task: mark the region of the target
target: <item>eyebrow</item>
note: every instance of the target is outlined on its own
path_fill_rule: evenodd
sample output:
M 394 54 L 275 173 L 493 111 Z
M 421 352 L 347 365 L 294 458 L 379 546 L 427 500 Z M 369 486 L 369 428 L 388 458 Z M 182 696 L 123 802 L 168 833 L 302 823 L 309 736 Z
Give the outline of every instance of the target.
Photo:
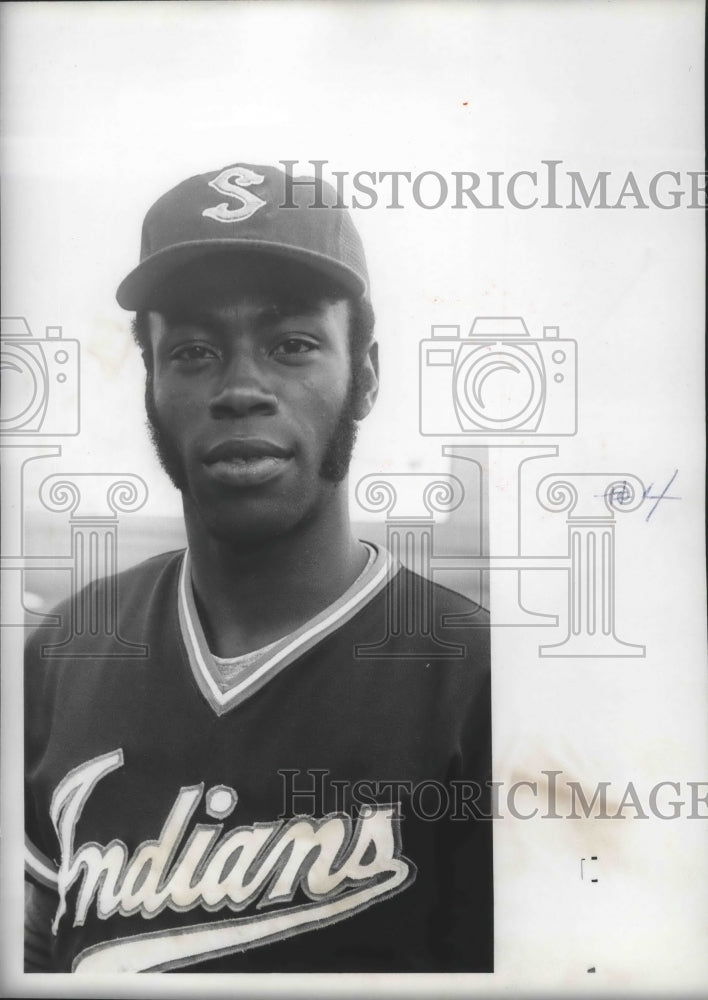
M 264 327 L 271 323 L 283 319 L 301 316 L 318 311 L 322 303 L 320 301 L 294 297 L 265 305 L 256 311 L 253 321 L 257 327 Z M 188 305 L 177 310 L 166 309 L 162 314 L 170 325 L 177 325 L 193 323 L 208 327 L 219 333 L 227 325 L 221 315 L 221 309 L 218 305 L 212 309 L 195 308 L 191 309 Z

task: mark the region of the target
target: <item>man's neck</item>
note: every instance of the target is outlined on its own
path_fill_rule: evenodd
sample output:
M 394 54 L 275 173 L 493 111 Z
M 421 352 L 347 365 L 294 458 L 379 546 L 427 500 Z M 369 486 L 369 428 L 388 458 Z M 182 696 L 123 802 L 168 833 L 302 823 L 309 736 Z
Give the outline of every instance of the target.
M 265 540 L 256 545 L 233 542 L 212 535 L 189 504 L 185 502 L 185 518 L 189 543 L 194 594 L 202 625 L 212 653 L 222 657 L 232 657 L 254 650 L 294 631 L 334 602 L 356 579 L 366 564 L 366 550 L 352 535 L 346 502 L 336 502 L 289 533 Z

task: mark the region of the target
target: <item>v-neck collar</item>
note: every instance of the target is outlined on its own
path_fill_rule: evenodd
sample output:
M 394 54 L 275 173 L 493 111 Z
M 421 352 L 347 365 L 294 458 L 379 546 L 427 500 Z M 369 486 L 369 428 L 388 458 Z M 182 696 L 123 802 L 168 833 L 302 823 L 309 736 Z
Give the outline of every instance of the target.
M 374 554 L 356 581 L 334 602 L 298 629 L 265 648 L 263 657 L 258 657 L 245 668 L 232 687 L 222 693 L 215 679 L 214 657 L 208 646 L 195 604 L 190 570 L 191 562 L 188 548 L 184 553 L 178 583 L 178 611 L 181 634 L 193 675 L 201 693 L 217 715 L 221 715 L 243 702 L 307 651 L 350 619 L 383 588 L 401 567 L 384 547 L 367 544 Z

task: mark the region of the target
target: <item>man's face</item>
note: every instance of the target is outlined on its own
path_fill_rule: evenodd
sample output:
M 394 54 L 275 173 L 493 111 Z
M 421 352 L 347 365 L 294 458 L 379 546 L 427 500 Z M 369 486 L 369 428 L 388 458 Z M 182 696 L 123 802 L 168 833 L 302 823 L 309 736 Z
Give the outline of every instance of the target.
M 188 270 L 164 292 L 149 316 L 153 371 L 148 388 L 148 412 L 162 463 L 184 495 L 186 513 L 197 516 L 211 534 L 234 541 L 257 543 L 270 536 L 284 533 L 328 506 L 347 471 L 357 421 L 367 414 L 375 395 L 376 375 L 368 355 L 355 391 L 351 374 L 348 301 L 322 299 L 311 276 L 299 266 L 241 262 L 237 270 L 229 259 L 209 258 Z

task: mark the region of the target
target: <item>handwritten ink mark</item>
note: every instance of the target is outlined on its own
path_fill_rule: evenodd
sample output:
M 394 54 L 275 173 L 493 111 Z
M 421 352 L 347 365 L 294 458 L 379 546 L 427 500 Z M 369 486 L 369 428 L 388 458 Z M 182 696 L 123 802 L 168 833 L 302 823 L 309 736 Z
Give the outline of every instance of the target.
M 659 496 L 652 493 L 654 486 L 653 482 L 643 491 L 642 502 L 649 500 L 655 501 L 653 505 L 646 516 L 645 521 L 648 522 L 662 500 L 682 500 L 680 496 L 668 495 L 668 491 L 679 473 L 677 468 Z M 615 483 L 603 494 L 596 494 L 596 496 L 603 496 L 613 505 L 621 505 L 629 502 L 633 499 L 633 494 L 626 481 L 620 484 Z
M 596 498 L 602 496 L 613 505 L 621 505 L 629 502 L 633 499 L 633 495 L 625 479 L 622 484 L 614 484 L 610 487 L 602 494 L 595 494 Z
M 653 482 L 644 492 L 644 499 L 654 500 L 655 502 L 645 519 L 647 523 L 662 500 L 680 500 L 681 497 L 667 495 L 668 490 L 676 478 L 678 473 L 678 469 L 676 469 L 671 478 L 664 488 L 663 492 L 658 496 L 654 496 L 650 493 L 653 488 Z

